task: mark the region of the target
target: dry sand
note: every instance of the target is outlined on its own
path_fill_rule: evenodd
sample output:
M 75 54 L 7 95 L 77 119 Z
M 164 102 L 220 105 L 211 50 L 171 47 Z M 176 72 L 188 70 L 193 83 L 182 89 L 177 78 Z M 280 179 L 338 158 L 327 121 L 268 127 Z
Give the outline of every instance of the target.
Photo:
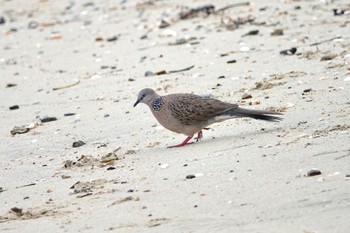
M 178 19 L 179 13 L 209 3 L 204 1 L 91 1 L 1 0 L 0 16 L 6 21 L 0 27 L 0 104 L 1 108 L 0 193 L 0 232 L 257 232 L 350 233 L 350 117 L 350 43 L 350 12 L 335 16 L 333 9 L 350 10 L 349 1 L 251 1 L 249 6 L 236 7 L 208 15 L 201 14 L 189 19 Z M 204 133 L 204 141 L 180 148 L 167 150 L 167 146 L 181 142 L 186 137 L 165 130 L 159 125 L 145 105 L 132 108 L 138 91 L 145 87 L 155 88 L 162 94 L 184 92 L 200 94 L 211 93 L 213 97 L 258 109 L 272 109 L 284 112 L 284 120 L 278 124 L 244 119 L 231 120 L 214 125 Z M 29 126 L 28 132 L 12 136 L 10 132 L 17 126 Z M 102 157 L 110 153 L 120 159 L 101 164 Z M 297 47 L 295 55 L 281 55 L 279 51 Z M 37 117 L 57 117 L 56 121 L 41 123 Z M 215 1 L 216 10 L 229 4 L 233 1 Z M 145 76 L 146 71 L 157 72 L 164 70 L 168 73 L 163 75 Z M 307 172 L 316 167 L 322 174 L 308 177 Z M 73 148 L 72 143 L 81 140 L 87 144 Z M 169 72 L 193 66 L 190 70 L 169 74 Z M 240 99 L 245 92 L 252 95 L 252 99 Z M 270 35 L 280 28 L 284 35 Z M 8 110 L 12 105 L 18 105 L 20 109 Z M 72 116 L 64 116 L 65 113 L 77 113 Z M 185 179 L 189 175 L 195 175 L 194 179 Z

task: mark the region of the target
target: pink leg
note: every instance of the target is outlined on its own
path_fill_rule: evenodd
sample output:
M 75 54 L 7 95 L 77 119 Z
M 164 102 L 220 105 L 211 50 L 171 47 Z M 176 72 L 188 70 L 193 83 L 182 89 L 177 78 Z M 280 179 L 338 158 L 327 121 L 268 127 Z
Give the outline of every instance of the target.
M 185 146 L 187 144 L 191 144 L 194 142 L 188 143 L 188 141 L 194 136 L 189 136 L 181 143 L 176 145 L 170 146 L 168 146 L 168 148 L 172 148 Z

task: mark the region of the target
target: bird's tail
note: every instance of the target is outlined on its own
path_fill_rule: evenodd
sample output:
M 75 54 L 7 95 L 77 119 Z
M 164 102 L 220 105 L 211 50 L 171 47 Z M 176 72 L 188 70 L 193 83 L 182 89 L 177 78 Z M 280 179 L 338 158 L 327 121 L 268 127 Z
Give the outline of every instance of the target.
M 277 122 L 282 120 L 283 118 L 274 115 L 284 115 L 281 113 L 268 111 L 262 110 L 255 110 L 238 107 L 238 108 L 233 109 L 228 111 L 226 114 L 228 114 L 234 117 L 247 117 L 255 119 L 268 121 L 273 122 Z

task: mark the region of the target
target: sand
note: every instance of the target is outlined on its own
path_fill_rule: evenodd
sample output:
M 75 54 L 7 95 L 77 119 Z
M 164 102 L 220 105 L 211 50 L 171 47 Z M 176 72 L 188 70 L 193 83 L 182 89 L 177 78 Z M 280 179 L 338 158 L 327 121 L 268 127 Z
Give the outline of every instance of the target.
M 180 19 L 178 14 L 209 3 L 204 1 L 60 1 L 32 0 L 26 1 L 1 0 L 0 16 L 6 21 L 0 25 L 0 119 L 2 126 L 0 130 L 0 232 L 256 232 L 347 233 L 350 228 L 350 139 L 350 73 L 349 12 L 338 11 L 336 16 L 333 9 L 350 10 L 349 1 L 250 1 L 250 5 L 244 5 L 208 14 L 191 14 L 192 18 Z M 216 98 L 254 109 L 268 109 L 283 112 L 284 121 L 272 123 L 247 119 L 236 119 L 213 125 L 200 142 L 180 148 L 170 149 L 165 147 L 181 142 L 186 137 L 163 129 L 145 105 L 133 107 L 138 91 L 145 87 L 155 88 L 160 94 L 179 93 L 210 94 Z M 233 1 L 215 1 L 215 10 L 229 5 Z M 279 54 L 283 50 L 289 50 L 294 47 L 297 52 L 289 55 Z M 24 126 L 20 135 L 13 131 L 15 126 Z M 73 143 L 81 140 L 86 144 L 73 148 Z M 46 116 L 57 118 L 47 122 L 41 122 Z M 318 170 L 314 176 L 307 176 L 311 169 Z M 245 93 L 253 97 L 242 100 Z M 13 105 L 18 105 L 19 109 L 9 110 Z M 76 115 L 65 116 L 68 112 Z

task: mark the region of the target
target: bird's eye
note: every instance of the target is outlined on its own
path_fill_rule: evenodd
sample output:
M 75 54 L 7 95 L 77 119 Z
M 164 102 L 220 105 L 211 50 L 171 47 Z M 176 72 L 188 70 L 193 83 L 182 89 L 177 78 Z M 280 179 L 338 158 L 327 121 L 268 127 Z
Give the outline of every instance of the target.
M 144 93 L 141 97 L 142 100 L 145 96 L 145 95 Z

